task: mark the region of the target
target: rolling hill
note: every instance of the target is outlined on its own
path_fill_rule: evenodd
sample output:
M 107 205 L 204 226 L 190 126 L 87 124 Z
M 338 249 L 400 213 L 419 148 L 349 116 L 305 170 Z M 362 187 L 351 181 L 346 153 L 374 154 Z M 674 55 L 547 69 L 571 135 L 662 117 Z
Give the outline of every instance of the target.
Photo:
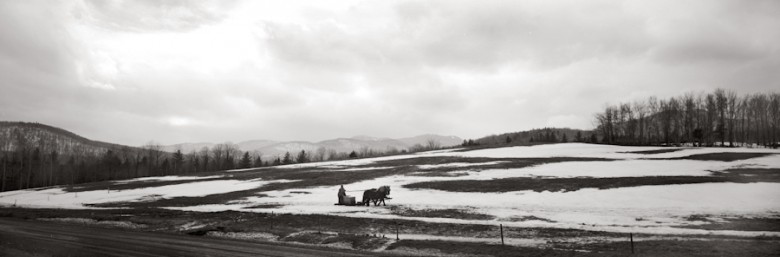
M 132 149 L 138 149 L 138 148 L 88 139 L 67 130 L 39 123 L 0 121 L 0 151 L 14 151 L 20 147 L 34 149 L 34 148 L 45 149 L 48 151 L 56 151 L 64 154 L 77 152 L 82 153 L 86 153 L 99 154 L 107 150 Z
M 253 140 L 240 142 L 236 144 L 241 151 L 257 151 L 261 152 L 266 156 L 274 156 L 281 155 L 287 152 L 297 152 L 302 150 L 309 151 L 315 151 L 320 148 L 342 152 L 358 151 L 362 149 L 370 149 L 376 151 L 384 151 L 390 149 L 403 150 L 407 150 L 418 144 L 425 145 L 430 139 L 436 142 L 442 147 L 447 147 L 461 144 L 462 139 L 455 136 L 445 136 L 429 134 L 411 137 L 395 139 L 364 136 L 358 136 L 347 138 L 339 138 L 326 140 L 317 142 L 297 141 L 289 141 Z M 174 152 L 180 150 L 185 153 L 201 150 L 204 147 L 212 147 L 215 143 L 183 143 L 179 144 L 163 146 L 163 150 L 170 152 Z

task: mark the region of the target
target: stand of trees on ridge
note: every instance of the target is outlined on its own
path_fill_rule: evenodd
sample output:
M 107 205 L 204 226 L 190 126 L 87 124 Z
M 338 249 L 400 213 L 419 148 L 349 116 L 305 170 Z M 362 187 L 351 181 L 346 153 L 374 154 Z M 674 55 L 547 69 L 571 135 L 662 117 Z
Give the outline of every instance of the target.
M 597 114 L 595 118 L 597 126 L 596 130 L 601 136 L 601 143 L 625 145 L 682 145 L 705 146 L 752 146 L 777 147 L 780 139 L 780 93 L 763 93 L 740 95 L 734 92 L 718 89 L 710 93 L 688 93 L 681 96 L 664 99 L 653 97 L 640 101 L 607 106 L 603 112 Z
M 542 128 L 540 129 L 534 129 L 526 131 L 514 132 L 487 136 L 475 140 L 473 139 L 464 140 L 461 146 L 468 147 L 479 147 L 510 146 L 531 145 L 551 143 L 579 142 L 592 143 L 598 143 L 597 135 L 593 131 L 587 130 L 582 130 L 566 128 Z
M 141 147 L 131 147 L 90 140 L 61 129 L 37 123 L 9 122 L 0 122 L 0 192 L 45 186 L 64 185 L 152 176 L 179 175 L 243 168 L 249 168 L 298 163 L 356 158 L 362 158 L 436 149 L 440 148 L 440 144 L 434 140 L 430 140 L 424 145 L 415 145 L 408 150 L 391 148 L 379 150 L 366 147 L 347 153 L 324 148 L 320 148 L 310 152 L 304 150 L 294 153 L 287 153 L 282 156 L 264 156 L 259 152 L 245 152 L 240 150 L 236 144 L 224 143 L 183 154 L 180 150 L 172 153 L 165 152 L 160 144 L 151 142 Z

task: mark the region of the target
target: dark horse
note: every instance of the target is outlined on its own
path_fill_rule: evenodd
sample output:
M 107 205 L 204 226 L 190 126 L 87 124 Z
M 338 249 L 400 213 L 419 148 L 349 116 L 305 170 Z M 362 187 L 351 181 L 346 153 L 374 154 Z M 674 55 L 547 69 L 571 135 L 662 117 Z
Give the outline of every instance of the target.
M 380 201 L 385 207 L 386 205 L 384 199 L 390 199 L 387 197 L 390 193 L 390 186 L 382 186 L 377 189 L 370 189 L 364 191 L 362 203 L 369 207 L 369 202 L 373 201 L 373 202 L 376 207 Z

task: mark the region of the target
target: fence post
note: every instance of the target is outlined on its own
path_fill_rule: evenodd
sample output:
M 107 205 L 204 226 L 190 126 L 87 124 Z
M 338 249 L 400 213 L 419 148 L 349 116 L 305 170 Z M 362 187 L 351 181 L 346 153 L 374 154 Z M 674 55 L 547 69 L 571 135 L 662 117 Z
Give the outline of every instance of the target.
M 503 228 L 502 224 L 500 224 L 500 228 L 501 238 L 502 245 L 504 245 L 504 241 Z
M 631 251 L 632 254 L 634 254 L 634 246 L 633 237 L 632 233 L 628 234 L 630 235 Z
M 396 239 L 397 241 L 400 240 L 399 237 L 399 224 L 397 221 L 396 226 Z

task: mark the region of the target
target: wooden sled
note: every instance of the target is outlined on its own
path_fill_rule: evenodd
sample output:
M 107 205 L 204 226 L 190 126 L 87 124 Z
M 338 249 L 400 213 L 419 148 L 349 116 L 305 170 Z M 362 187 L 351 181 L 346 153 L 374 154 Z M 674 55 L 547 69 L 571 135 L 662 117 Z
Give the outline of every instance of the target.
M 348 202 L 344 202 L 336 203 L 333 205 L 348 206 L 362 206 L 366 204 L 362 202 L 358 202 L 350 201 Z M 388 200 L 393 198 L 385 198 L 385 200 Z
M 361 202 L 357 202 L 355 203 L 344 204 L 340 203 L 336 203 L 333 205 L 348 206 L 360 206 L 364 204 Z
M 347 195 L 340 198 L 338 203 L 334 204 L 335 205 L 353 206 L 362 204 L 362 202 L 356 202 L 355 197 Z

